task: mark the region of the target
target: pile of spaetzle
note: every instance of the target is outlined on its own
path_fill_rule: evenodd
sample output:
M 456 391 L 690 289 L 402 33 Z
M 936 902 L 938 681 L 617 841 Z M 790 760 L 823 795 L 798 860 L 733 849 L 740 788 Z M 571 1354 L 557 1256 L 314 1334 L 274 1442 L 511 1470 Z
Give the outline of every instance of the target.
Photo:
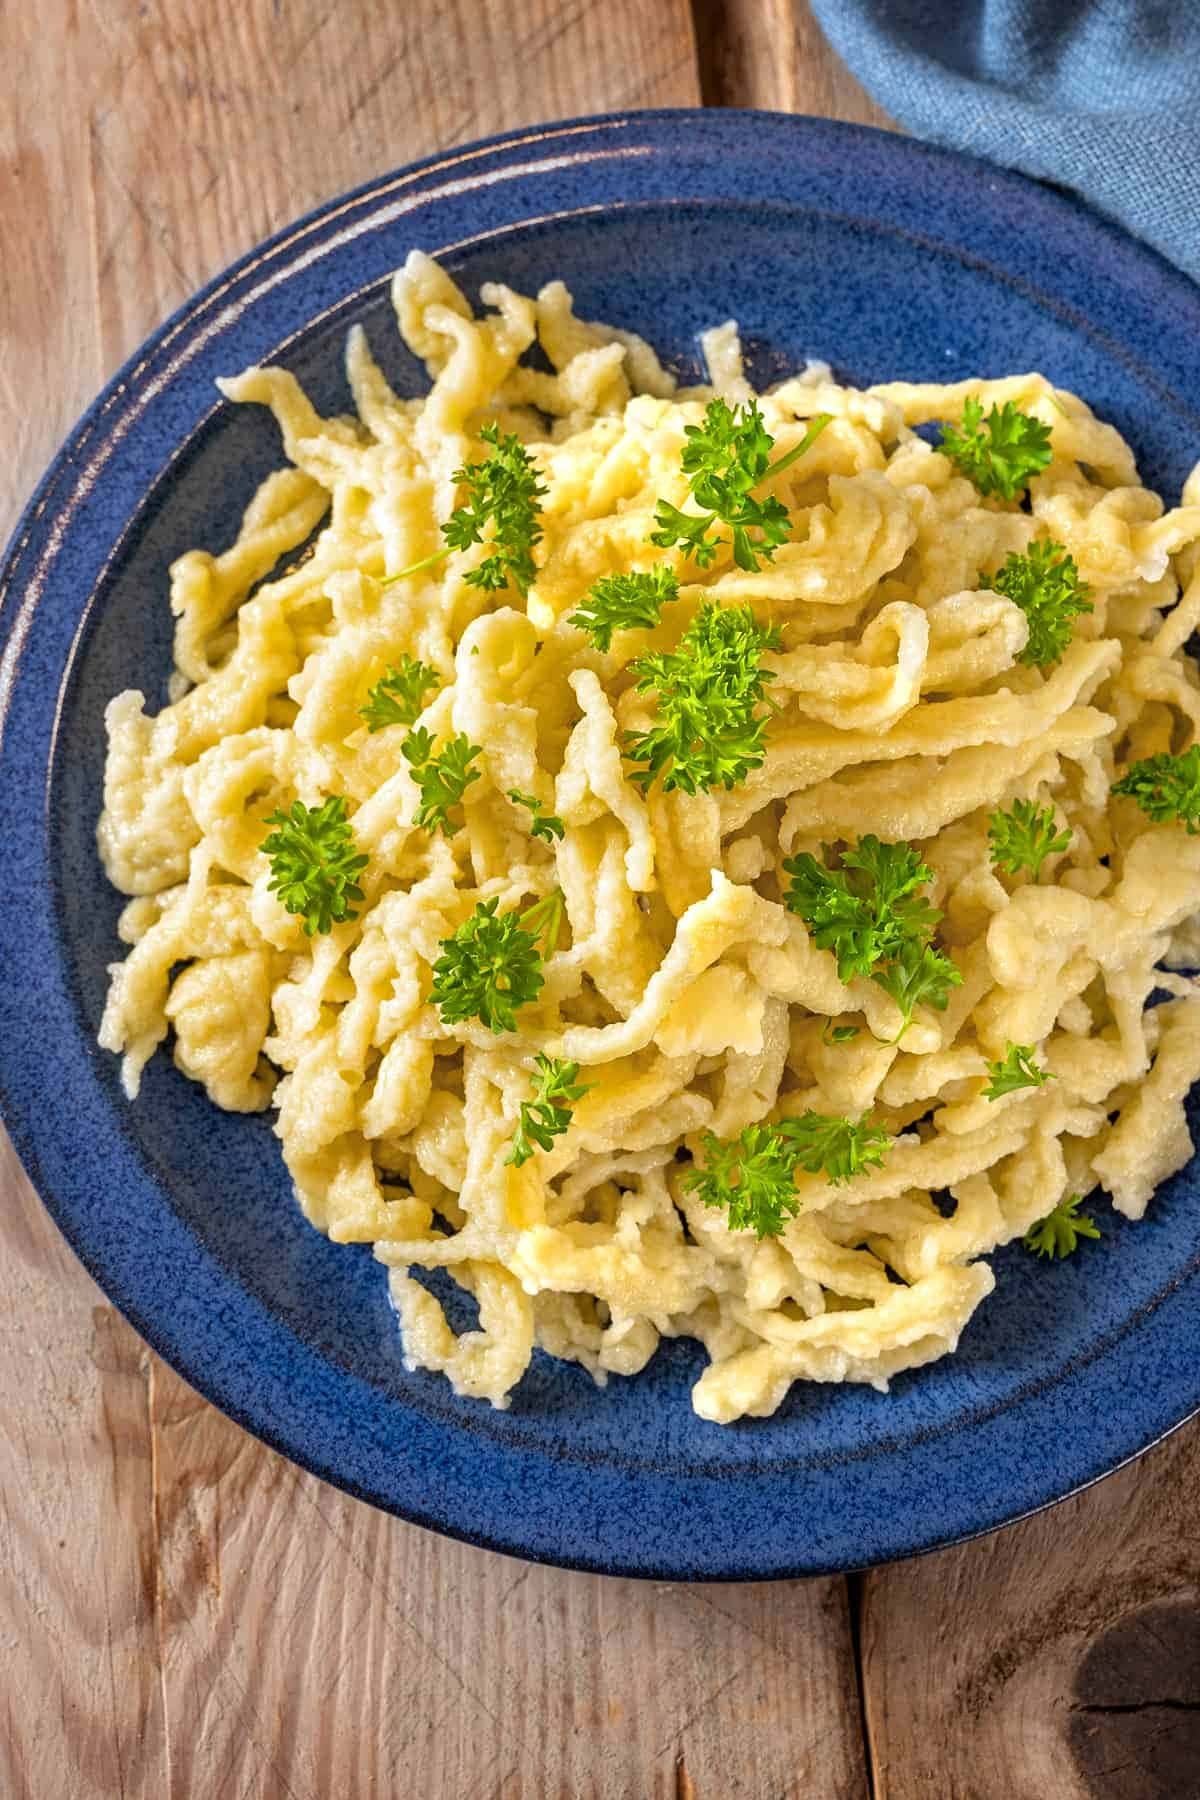
M 392 287 L 399 328 L 433 382 L 424 400 L 397 398 L 356 328 L 346 354 L 357 417 L 321 418 L 285 370 L 257 367 L 222 385 L 229 399 L 271 408 L 291 466 L 263 482 L 228 549 L 185 553 L 171 570 L 176 664 L 164 710 L 148 717 L 139 691 L 112 700 L 101 853 L 127 904 L 100 1042 L 123 1057 L 127 1092 L 172 1029 L 177 1066 L 233 1112 L 269 1108 L 305 1215 L 338 1243 L 369 1242 L 388 1269 L 408 1364 L 443 1371 L 458 1392 L 504 1405 L 536 1347 L 605 1378 L 642 1370 L 663 1335 L 700 1339 L 710 1357 L 692 1401 L 713 1422 L 772 1413 L 797 1379 L 874 1383 L 950 1352 L 993 1281 L 986 1254 L 1099 1188 L 1131 1219 L 1192 1152 L 1183 1100 L 1200 1071 L 1200 998 L 1181 970 L 1197 965 L 1200 834 L 1111 788 L 1137 762 L 1180 755 L 1200 736 L 1200 680 L 1184 646 L 1200 617 L 1200 476 L 1172 512 L 1143 487 L 1122 437 L 1040 376 L 852 390 L 815 363 L 754 403 L 732 325 L 705 337 L 711 388 L 682 390 L 639 338 L 578 320 L 559 281 L 531 299 L 494 285 L 479 319 L 444 270 L 414 253 Z M 685 791 L 630 755 L 657 718 L 644 662 L 664 667 L 704 609 L 737 609 L 761 635 L 761 697 L 750 694 L 755 749 L 733 780 Z M 943 980 L 924 1004 L 844 958 L 788 884 L 830 880 L 866 840 L 911 847 Z M 665 510 L 696 513 L 684 455 L 714 396 L 761 421 L 784 468 L 764 478 L 784 540 L 739 567 L 719 519 L 709 559 L 654 539 Z M 957 420 L 969 402 L 1040 421 L 1047 454 L 1017 498 L 985 492 L 917 427 Z M 495 526 L 450 546 L 443 531 L 490 446 L 506 443 L 537 499 L 526 557 L 481 581 Z M 486 914 L 537 943 L 510 1019 L 447 1004 L 446 964 Z M 1087 595 L 1055 659 L 1029 660 L 1030 616 L 996 574 L 1042 539 L 1062 548 Z M 305 916 L 265 843 L 320 810 L 337 825 L 345 869 L 334 907 Z M 740 1201 L 756 1143 L 787 1149 L 785 1207 L 761 1232 L 711 1202 L 703 1171 L 722 1169 Z M 671 603 L 601 643 L 578 622 L 605 578 L 652 570 Z M 838 1170 L 795 1151 L 811 1118 L 851 1131 L 868 1121 L 874 1153 Z M 1046 827 L 1037 867 L 998 862 L 996 815 L 1023 806 Z M 418 1270 L 445 1269 L 478 1303 L 479 1327 L 456 1334 Z M 471 769 L 439 812 L 429 810 L 432 747 L 465 739 Z M 371 713 L 397 669 L 421 665 L 407 711 Z

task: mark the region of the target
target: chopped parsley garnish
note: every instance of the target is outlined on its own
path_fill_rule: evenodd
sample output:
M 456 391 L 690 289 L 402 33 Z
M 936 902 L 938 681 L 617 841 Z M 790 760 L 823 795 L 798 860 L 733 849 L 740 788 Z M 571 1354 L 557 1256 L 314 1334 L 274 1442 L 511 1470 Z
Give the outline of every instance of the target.
M 874 972 L 873 978 L 895 1002 L 902 1014 L 902 1023 L 897 1042 L 907 1029 L 917 1005 L 923 1004 L 940 1011 L 946 1010 L 951 989 L 961 984 L 961 973 L 950 958 L 930 944 L 909 940 L 902 948 L 895 959 Z
M 1162 753 L 1134 763 L 1122 779 L 1113 785 L 1111 793 L 1131 797 L 1153 822 L 1177 821 L 1185 824 L 1188 835 L 1196 835 L 1200 828 L 1200 744 L 1195 744 L 1180 755 Z
M 524 596 L 537 574 L 532 552 L 542 537 L 539 502 L 547 494 L 533 462 L 515 434 L 502 434 L 494 424 L 482 427 L 479 437 L 492 447 L 492 455 L 481 462 L 468 464 L 455 471 L 453 479 L 466 487 L 468 496 L 441 528 L 450 549 L 463 549 L 484 541 L 484 527 L 493 526 L 488 553 L 479 566 L 465 576 L 466 583 L 488 591 L 499 591 L 512 581 Z
M 980 584 L 1011 599 L 1024 613 L 1030 630 L 1026 644 L 1019 656 L 1019 661 L 1029 666 L 1048 667 L 1059 661 L 1071 642 L 1074 618 L 1094 610 L 1088 595 L 1090 590 L 1080 580 L 1076 563 L 1062 546 L 1050 540 L 1032 541 L 1026 554 L 1010 552 L 1000 570 L 988 577 L 980 577 Z
M 621 630 L 653 628 L 659 621 L 663 606 L 678 599 L 678 579 L 664 563 L 649 571 L 610 575 L 596 580 L 581 606 L 570 617 L 569 622 L 586 631 L 599 651 L 608 652 L 614 633 Z
M 792 879 L 783 899 L 788 909 L 804 920 L 817 947 L 836 953 L 839 979 L 846 983 L 858 975 L 871 976 L 899 1005 L 906 1029 L 917 1003 L 945 1010 L 950 989 L 962 980 L 954 963 L 929 942 L 942 914 L 917 892 L 933 879 L 933 872 L 910 845 L 885 843 L 871 833 L 841 853 L 839 869 L 832 870 L 807 852 L 784 860 L 783 868 Z M 827 857 L 832 847 L 822 846 Z
M 750 573 L 773 559 L 775 550 L 786 541 L 790 522 L 786 507 L 776 498 L 755 499 L 753 489 L 803 456 L 829 421 L 829 414 L 814 418 L 802 441 L 773 465 L 770 459 L 774 444 L 754 399 L 733 409 L 721 398 L 708 403 L 702 424 L 686 426 L 681 465 L 690 478 L 690 494 L 700 511 L 691 514 L 660 498 L 655 511 L 656 530 L 649 540 L 662 548 L 682 548 L 701 569 L 712 565 L 723 541 L 713 530 L 719 524 L 730 529 L 735 564 Z
M 845 1183 L 866 1168 L 880 1165 L 891 1140 L 887 1133 L 864 1122 L 810 1112 L 775 1124 L 751 1124 L 734 1139 L 724 1142 L 708 1131 L 701 1136 L 705 1162 L 693 1168 L 685 1178 L 685 1187 L 696 1192 L 704 1205 L 725 1209 L 731 1230 L 753 1229 L 758 1239 L 778 1235 L 800 1207 L 794 1183 L 797 1168 L 824 1175 L 835 1184 Z
M 1030 477 L 1047 467 L 1052 458 L 1050 427 L 1009 402 L 991 408 L 985 419 L 981 402 L 974 397 L 966 399 L 960 424 L 943 426 L 939 448 L 983 495 L 1012 500 L 1025 488 Z
M 658 722 L 645 732 L 626 733 L 623 753 L 631 763 L 645 765 L 632 771 L 632 779 L 645 790 L 661 775 L 664 791 L 679 789 L 692 795 L 715 787 L 731 788 L 762 763 L 768 711 L 764 711 L 764 685 L 769 676 L 760 663 L 764 652 L 782 647 L 777 629 L 758 625 L 751 606 L 726 608 L 712 602 L 702 605 L 675 651 L 651 654 L 632 665 L 638 691 L 657 691 Z
M 1052 1212 L 1029 1229 L 1023 1239 L 1024 1248 L 1040 1256 L 1053 1259 L 1066 1257 L 1074 1252 L 1080 1239 L 1100 1239 L 1101 1232 L 1089 1215 L 1079 1213 L 1078 1209 L 1082 1202 L 1082 1195 L 1074 1194 L 1061 1200 Z
M 401 749 L 420 791 L 420 803 L 414 817 L 414 824 L 431 832 L 440 830 L 447 836 L 454 835 L 460 828 L 459 823 L 449 821 L 450 809 L 460 804 L 469 784 L 478 779 L 480 771 L 470 766 L 474 759 L 482 753 L 481 747 L 471 743 L 465 734 L 456 734 L 435 755 L 433 734 L 423 727 L 416 727 L 404 741 Z
M 437 671 L 405 653 L 397 664 L 389 667 L 369 691 L 367 705 L 360 709 L 360 715 L 367 724 L 369 732 L 374 733 L 394 724 L 412 725 L 424 707 L 426 691 L 439 686 L 441 679 Z
M 807 852 L 784 860 L 783 868 L 792 878 L 784 899 L 787 908 L 805 921 L 817 946 L 837 953 L 839 979 L 846 983 L 856 975 L 871 975 L 878 965 L 893 958 L 911 936 L 927 941 L 941 914 L 916 892 L 933 879 L 933 872 L 910 845 L 884 843 L 870 833 L 842 853 L 839 870 L 831 870 Z
M 538 1147 L 548 1151 L 554 1139 L 568 1130 L 571 1121 L 573 1104 L 589 1091 L 589 1084 L 578 1084 L 579 1064 L 537 1054 L 534 1059 L 536 1070 L 531 1098 L 521 1103 L 519 1121 L 506 1162 L 519 1166 L 531 1158 Z
M 463 549 L 486 541 L 490 548 L 481 563 L 463 577 L 467 584 L 489 591 L 501 591 L 512 581 L 524 597 L 537 574 L 532 552 L 541 539 L 540 502 L 547 491 L 541 482 L 535 465 L 515 434 L 502 434 L 495 424 L 483 426 L 479 436 L 491 449 L 492 455 L 454 470 L 453 480 L 467 489 L 467 498 L 440 527 L 446 546 L 385 578 L 380 585 L 389 586 L 440 562 L 454 549 Z M 489 523 L 492 528 L 490 539 L 483 536 Z
M 277 810 L 263 821 L 278 828 L 260 844 L 273 870 L 268 885 L 289 913 L 303 916 L 306 935 L 329 933 L 334 923 L 357 918 L 351 902 L 361 902 L 365 895 L 355 879 L 368 862 L 368 855 L 355 852 L 352 828 L 345 814 L 346 801 L 343 796 L 334 796 L 312 809 L 297 799 L 288 811 Z
M 788 1218 L 795 1217 L 800 1207 L 794 1184 L 797 1159 L 793 1145 L 773 1125 L 751 1124 L 732 1141 L 722 1141 L 709 1131 L 701 1137 L 706 1162 L 693 1168 L 684 1179 L 685 1188 L 695 1191 L 705 1206 L 725 1209 L 730 1230 L 753 1229 L 758 1239 L 780 1235 Z
M 845 1184 L 868 1167 L 881 1166 L 892 1139 L 887 1132 L 866 1122 L 809 1111 L 801 1115 L 781 1121 L 778 1128 L 793 1148 L 798 1166 L 813 1174 L 824 1174 L 833 1185 Z
M 993 865 L 1013 875 L 1023 868 L 1029 869 L 1035 882 L 1039 879 L 1042 866 L 1048 856 L 1065 851 L 1070 845 L 1073 835 L 1070 829 L 1057 830 L 1053 807 L 1039 807 L 1034 800 L 1016 799 L 1009 811 L 998 809 L 990 815 L 988 832 Z
M 565 827 L 561 818 L 551 812 L 536 797 L 517 790 L 509 790 L 508 797 L 511 801 L 528 809 L 531 815 L 529 830 L 532 836 L 551 843 L 564 837 Z
M 1009 1043 L 1003 1059 L 988 1063 L 989 1082 L 983 1091 L 983 1098 L 993 1101 L 1009 1093 L 1025 1088 L 1037 1088 L 1054 1079 L 1052 1073 L 1043 1070 L 1033 1061 L 1034 1047 Z
M 544 984 L 543 957 L 540 941 L 545 937 L 548 955 L 556 942 L 562 913 L 562 895 L 557 889 L 521 914 L 510 912 L 498 917 L 498 900 L 481 901 L 470 916 L 440 947 L 442 954 L 434 965 L 430 999 L 439 1009 L 443 1023 L 450 1025 L 477 1017 L 494 1034 L 516 1030 L 516 1010 L 536 999 Z

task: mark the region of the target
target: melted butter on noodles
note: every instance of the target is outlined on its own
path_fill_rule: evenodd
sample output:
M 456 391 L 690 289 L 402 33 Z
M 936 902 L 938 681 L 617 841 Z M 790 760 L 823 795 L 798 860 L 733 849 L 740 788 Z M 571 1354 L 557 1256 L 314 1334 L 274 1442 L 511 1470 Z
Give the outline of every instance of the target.
M 645 342 L 577 319 L 561 282 L 532 298 L 485 287 L 480 320 L 443 270 L 415 253 L 393 283 L 398 326 L 433 381 L 423 402 L 396 397 L 356 329 L 345 359 L 358 417 L 321 418 L 285 370 L 255 368 L 222 385 L 229 399 L 271 408 L 292 466 L 261 485 L 230 548 L 184 554 L 171 570 L 176 662 L 168 706 L 151 718 L 138 691 L 112 701 L 101 853 L 127 905 L 100 1042 L 123 1057 L 127 1092 L 172 1026 L 176 1064 L 226 1110 L 275 1109 L 285 1159 L 306 1217 L 338 1242 L 370 1242 L 388 1270 L 409 1364 L 443 1371 L 457 1391 L 503 1405 L 537 1345 L 605 1379 L 642 1370 L 662 1335 L 699 1338 L 711 1359 L 693 1393 L 696 1411 L 714 1422 L 773 1412 L 797 1379 L 874 1383 L 948 1353 L 994 1281 L 985 1258 L 1071 1194 L 1102 1186 L 1130 1219 L 1192 1152 L 1182 1101 L 1200 1071 L 1200 999 L 1168 966 L 1195 966 L 1200 840 L 1107 796 L 1115 760 L 1191 744 L 1200 725 L 1200 682 L 1184 646 L 1200 616 L 1200 480 L 1165 514 L 1116 431 L 1036 374 L 934 387 L 841 388 L 816 364 L 761 399 L 780 453 L 823 411 L 833 419 L 810 452 L 773 484 L 794 521 L 790 541 L 758 573 L 678 566 L 684 587 L 653 633 L 621 633 L 605 656 L 565 620 L 597 577 L 661 558 L 647 543 L 657 497 L 683 502 L 682 437 L 713 389 L 680 391 Z M 619 734 L 646 718 L 626 665 L 649 647 L 670 648 L 703 598 L 751 605 L 783 629 L 770 692 L 780 704 L 763 766 L 729 793 L 644 795 L 628 780 Z M 868 832 L 916 843 L 934 870 L 942 939 L 964 976 L 943 1014 L 921 1010 L 898 1047 L 896 1006 L 870 979 L 847 984 L 780 901 L 783 856 Z M 875 1117 L 897 1135 L 884 1165 L 837 1189 L 802 1173 L 800 1214 L 775 1241 L 735 1232 L 683 1188 L 681 1148 L 805 1108 Z M 527 603 L 465 584 L 476 549 L 387 588 L 379 579 L 437 550 L 461 466 L 491 418 L 529 444 L 547 488 L 539 573 Z M 427 998 L 439 945 L 484 898 L 522 907 L 558 885 L 570 923 L 515 1036 L 444 1024 Z M 267 888 L 266 814 L 343 793 L 367 867 L 361 916 L 310 940 Z M 461 831 L 449 841 L 411 826 L 417 793 L 400 751 L 403 726 L 368 734 L 359 716 L 369 686 L 406 651 L 441 674 L 420 722 L 484 746 Z M 1051 428 L 1054 460 L 1031 484 L 1031 512 L 980 497 L 912 428 L 959 414 L 965 397 L 1016 402 Z M 977 579 L 1040 532 L 1066 545 L 1095 599 L 1056 668 L 1023 667 L 1024 614 Z M 538 1049 L 578 1061 L 591 1088 L 553 1148 L 518 1168 L 504 1162 Z M 998 876 L 988 857 L 987 813 L 1022 796 L 1051 804 L 1074 838 L 1037 884 Z M 1056 1080 L 988 1103 L 983 1074 L 1010 1042 L 1032 1044 Z M 445 1268 L 478 1302 L 479 1328 L 458 1335 L 412 1269 Z M 735 327 L 721 327 L 705 345 L 716 392 L 748 396 Z M 509 790 L 536 795 L 566 822 L 561 844 L 535 841 Z M 824 1041 L 829 1016 L 864 1027 L 851 1042 Z M 274 580 L 266 576 L 320 527 L 311 551 Z M 554 373 L 521 364 L 537 341 Z

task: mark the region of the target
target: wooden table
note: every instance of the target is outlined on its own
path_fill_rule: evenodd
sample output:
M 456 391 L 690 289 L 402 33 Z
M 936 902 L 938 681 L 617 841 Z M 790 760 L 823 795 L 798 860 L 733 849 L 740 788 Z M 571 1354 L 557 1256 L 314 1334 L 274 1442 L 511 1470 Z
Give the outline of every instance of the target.
M 5 1146 L 0 1263 L 0 1792 L 3 1796 L 330 1800 L 409 1795 L 424 1800 L 727 1800 L 1068 1800 L 1185 1800 L 1200 1793 L 1200 1533 L 1196 1512 L 1200 1430 L 1194 1425 L 1079 1499 L 978 1543 L 857 1579 L 754 1586 L 662 1586 L 555 1572 L 460 1546 L 383 1516 L 300 1472 L 215 1412 L 146 1349 L 67 1252 Z M 436 148 L 542 118 L 652 105 L 744 104 L 879 121 L 880 116 L 790 0 L 296 0 L 13 0 L 0 11 L 0 174 L 6 252 L 0 259 L 0 526 L 6 529 L 55 444 L 91 395 L 145 333 L 224 263 L 294 216 L 347 187 Z

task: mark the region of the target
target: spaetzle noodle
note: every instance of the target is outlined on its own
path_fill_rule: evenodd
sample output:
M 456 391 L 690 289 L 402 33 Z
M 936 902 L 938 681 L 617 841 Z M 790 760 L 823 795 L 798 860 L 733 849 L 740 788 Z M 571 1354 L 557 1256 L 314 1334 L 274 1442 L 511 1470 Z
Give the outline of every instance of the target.
M 1200 1073 L 1200 997 L 1175 969 L 1196 964 L 1200 838 L 1109 793 L 1119 763 L 1192 744 L 1200 729 L 1200 679 L 1185 646 L 1200 614 L 1200 475 L 1174 511 L 1140 485 L 1130 448 L 1080 400 L 1033 374 L 936 386 L 843 387 L 818 363 L 759 398 L 768 431 L 785 453 L 820 413 L 832 420 L 803 458 L 772 481 L 792 520 L 788 541 L 754 572 L 721 553 L 707 570 L 648 543 L 658 498 L 684 506 L 683 434 L 715 392 L 734 403 L 750 397 L 734 325 L 704 340 L 712 388 L 682 389 L 641 339 L 578 319 L 561 281 L 531 297 L 488 285 L 480 318 L 441 267 L 415 252 L 392 284 L 396 320 L 433 384 L 422 401 L 396 397 L 356 327 L 345 360 L 357 417 L 321 418 L 286 370 L 256 367 L 221 385 L 228 400 L 271 408 L 291 466 L 262 483 L 228 548 L 182 554 L 170 573 L 176 656 L 167 705 L 151 716 L 139 691 L 112 700 L 100 848 L 110 880 L 129 897 L 99 1041 L 122 1056 L 127 1093 L 171 1031 L 176 1065 L 228 1111 L 271 1109 L 300 1206 L 337 1243 L 369 1243 L 387 1270 L 408 1365 L 443 1371 L 457 1392 L 504 1406 L 536 1349 L 581 1364 L 600 1383 L 644 1369 L 663 1336 L 699 1339 L 710 1360 L 692 1395 L 697 1413 L 719 1423 L 775 1411 L 796 1381 L 886 1383 L 950 1352 L 994 1282 L 987 1258 L 1071 1194 L 1103 1189 L 1131 1220 L 1192 1153 L 1183 1100 Z M 621 745 L 648 717 L 628 665 L 647 650 L 671 650 L 703 601 L 744 606 L 778 628 L 765 756 L 741 783 L 693 795 L 634 783 Z M 942 1013 L 921 1006 L 906 1031 L 896 1002 L 871 978 L 839 979 L 837 959 L 783 903 L 783 858 L 868 834 L 915 845 L 932 870 L 941 944 L 962 977 Z M 806 1111 L 874 1120 L 893 1138 L 888 1156 L 844 1185 L 800 1171 L 797 1216 L 762 1241 L 701 1201 L 684 1180 L 701 1140 Z M 560 889 L 566 925 L 515 1033 L 444 1021 L 429 995 L 439 948 L 483 900 L 522 909 Z M 489 421 L 526 444 L 545 487 L 536 577 L 527 596 L 469 585 L 481 548 L 459 549 L 402 581 L 386 578 L 438 552 L 457 482 Z M 268 815 L 342 794 L 364 868 L 358 913 L 311 937 L 269 884 Z M 419 720 L 438 740 L 460 732 L 482 751 L 453 836 L 420 829 L 403 725 L 369 732 L 360 715 L 370 686 L 405 653 L 438 673 Z M 916 428 L 958 416 L 966 399 L 1017 404 L 1050 429 L 1053 460 L 1030 481 L 1028 507 L 983 496 Z M 1023 610 L 979 580 L 1041 532 L 1067 547 L 1094 602 L 1055 667 L 1026 667 Z M 681 596 L 647 632 L 620 631 L 604 654 L 569 619 L 597 578 L 668 561 Z M 561 1136 L 520 1165 L 505 1161 L 538 1052 L 577 1062 L 585 1091 Z M 1001 873 L 989 857 L 988 816 L 1021 798 L 1049 806 L 1071 839 L 1038 880 Z M 1031 1046 L 1051 1080 L 988 1100 L 986 1070 L 1012 1044 Z M 443 1269 L 478 1303 L 478 1328 L 457 1334 L 419 1272 Z M 534 838 L 516 790 L 562 819 L 561 839 Z

